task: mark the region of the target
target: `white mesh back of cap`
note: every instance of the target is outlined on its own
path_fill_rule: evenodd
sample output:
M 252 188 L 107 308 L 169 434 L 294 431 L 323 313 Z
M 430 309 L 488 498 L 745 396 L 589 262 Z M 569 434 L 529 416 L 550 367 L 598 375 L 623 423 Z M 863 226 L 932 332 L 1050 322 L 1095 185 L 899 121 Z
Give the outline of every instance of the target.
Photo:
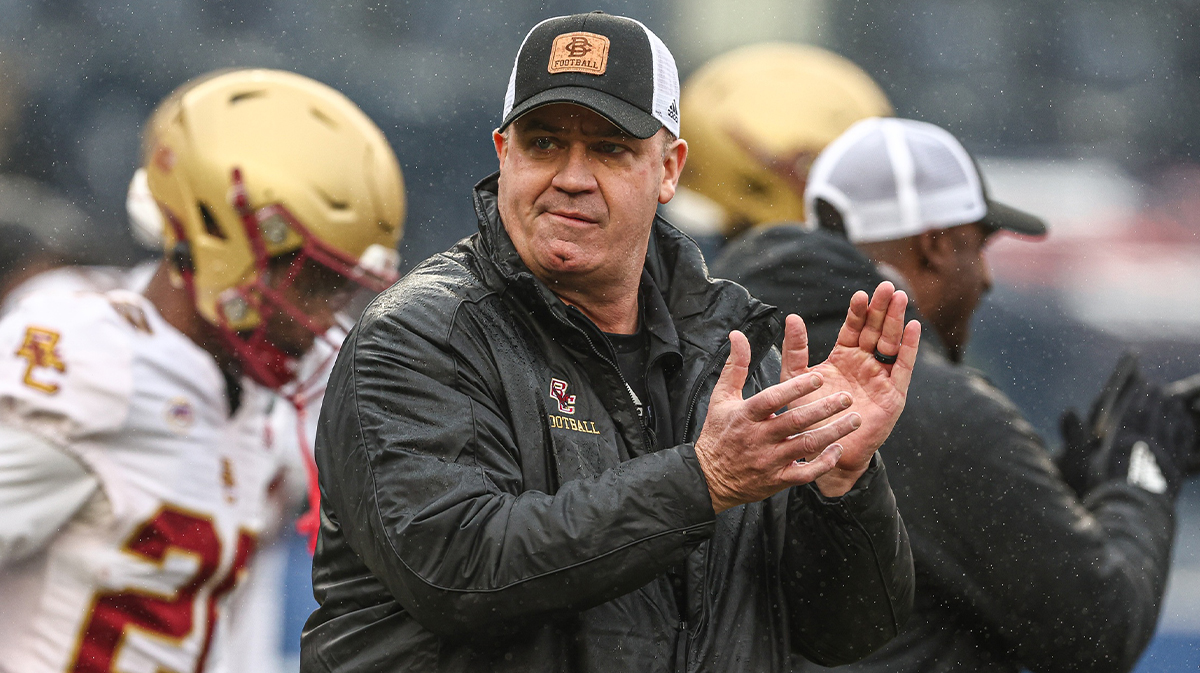
M 849 240 L 856 242 L 891 240 L 919 234 L 924 231 L 977 221 L 987 213 L 978 175 L 969 156 L 955 138 L 943 129 L 926 123 L 894 118 L 873 118 L 858 122 L 827 147 L 814 163 L 805 197 L 811 227 L 815 226 L 814 205 L 817 198 L 828 201 L 841 213 Z
M 830 172 L 827 180 L 838 187 L 852 202 L 864 204 L 882 200 L 895 200 L 897 196 L 896 182 L 891 164 L 880 162 L 880 158 L 887 156 L 885 140 L 881 133 L 873 133 L 862 138 L 843 153 Z
M 958 225 L 980 220 L 986 213 L 986 204 L 983 198 L 980 180 L 969 155 L 949 133 L 938 127 L 926 124 L 921 126 L 909 126 L 906 131 L 906 141 L 917 169 L 914 175 L 914 184 L 919 195 L 920 220 L 924 230 Z
M 680 93 L 680 84 L 675 60 L 667 47 L 656 34 L 640 22 L 633 20 L 645 31 L 652 53 L 654 75 L 653 98 L 651 114 L 678 138 L 680 131 L 680 115 L 678 101 Z

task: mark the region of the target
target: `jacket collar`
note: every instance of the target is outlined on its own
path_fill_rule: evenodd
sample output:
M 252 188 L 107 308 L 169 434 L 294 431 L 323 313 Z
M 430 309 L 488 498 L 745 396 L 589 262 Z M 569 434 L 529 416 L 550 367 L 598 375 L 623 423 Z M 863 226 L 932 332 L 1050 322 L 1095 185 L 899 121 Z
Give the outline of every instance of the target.
M 743 288 L 733 282 L 711 278 L 703 256 L 696 244 L 656 214 L 647 252 L 645 268 L 661 292 L 680 340 L 710 354 L 721 352 L 732 329 L 741 329 L 749 339 L 756 357 L 774 343 L 780 327 L 775 308 L 755 299 Z M 474 203 L 478 221 L 481 252 L 491 262 L 492 270 L 484 269 L 489 284 L 507 287 L 523 302 L 532 302 L 566 320 L 566 307 L 523 263 L 499 217 L 497 199 L 498 171 L 481 180 L 474 189 Z

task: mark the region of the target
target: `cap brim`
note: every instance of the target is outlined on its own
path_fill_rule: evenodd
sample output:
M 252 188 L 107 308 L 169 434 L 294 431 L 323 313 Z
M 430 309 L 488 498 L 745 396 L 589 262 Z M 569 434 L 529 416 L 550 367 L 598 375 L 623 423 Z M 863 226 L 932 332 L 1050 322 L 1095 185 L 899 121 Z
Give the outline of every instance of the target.
M 987 199 L 987 213 L 980 223 L 997 230 L 1002 229 L 1026 236 L 1039 237 L 1046 235 L 1047 231 L 1047 224 L 1042 219 L 1029 213 L 995 201 Z
M 502 122 L 500 130 L 504 129 L 516 119 L 531 110 L 554 103 L 570 103 L 580 105 L 594 111 L 603 116 L 624 132 L 637 138 L 644 139 L 653 136 L 664 125 L 649 113 L 625 101 L 603 92 L 591 88 L 575 86 L 564 86 L 546 90 L 534 95 L 514 107 Z

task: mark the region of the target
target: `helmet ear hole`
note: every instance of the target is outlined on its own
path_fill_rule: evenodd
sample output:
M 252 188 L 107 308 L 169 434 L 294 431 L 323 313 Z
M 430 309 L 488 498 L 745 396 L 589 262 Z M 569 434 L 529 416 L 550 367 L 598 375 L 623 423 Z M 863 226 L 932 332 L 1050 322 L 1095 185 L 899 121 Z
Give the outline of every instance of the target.
M 767 184 L 755 176 L 745 175 L 745 180 L 746 190 L 748 194 L 757 197 L 761 197 L 767 195 L 770 190 Z
M 227 240 L 227 236 L 220 227 L 210 210 L 203 202 L 197 202 L 198 210 L 205 228 L 206 233 L 216 238 L 223 240 Z

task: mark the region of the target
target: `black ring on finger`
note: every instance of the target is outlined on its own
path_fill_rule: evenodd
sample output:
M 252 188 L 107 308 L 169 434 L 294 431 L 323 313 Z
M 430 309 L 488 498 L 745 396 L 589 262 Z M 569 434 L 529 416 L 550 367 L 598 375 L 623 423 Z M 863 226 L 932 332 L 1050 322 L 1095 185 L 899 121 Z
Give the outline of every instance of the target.
M 883 355 L 877 348 L 874 352 L 874 358 L 879 362 L 886 365 L 890 365 L 895 364 L 898 358 L 898 354 L 894 355 Z

